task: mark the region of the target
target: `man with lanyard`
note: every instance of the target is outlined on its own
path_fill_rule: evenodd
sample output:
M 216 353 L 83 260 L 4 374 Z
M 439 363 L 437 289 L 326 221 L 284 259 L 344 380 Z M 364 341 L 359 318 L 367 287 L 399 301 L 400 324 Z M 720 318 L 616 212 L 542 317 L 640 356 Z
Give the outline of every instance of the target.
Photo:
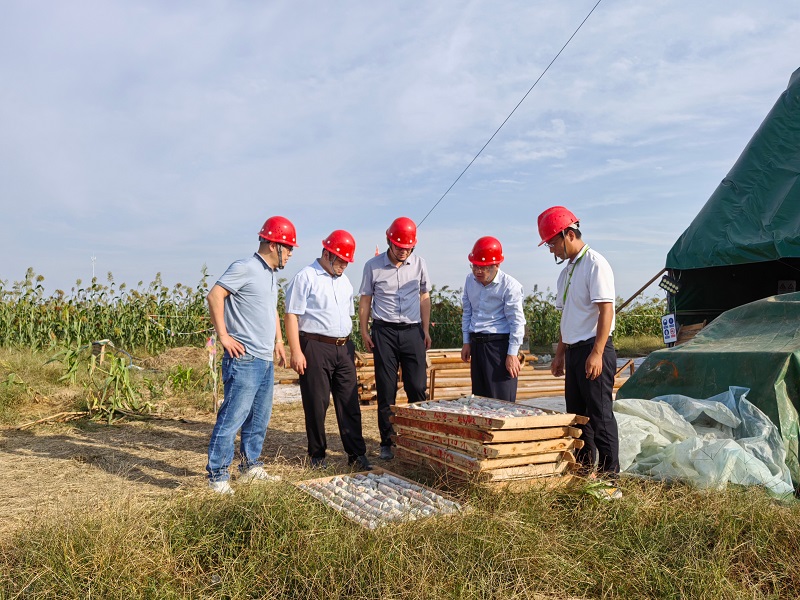
M 563 206 L 547 208 L 538 218 L 538 227 L 541 240 L 539 245 L 545 244 L 558 262 L 569 261 L 560 274 L 557 286 L 556 307 L 562 311 L 558 348 L 551 365 L 551 372 L 556 376 L 565 375 L 566 411 L 589 417 L 589 422 L 581 427 L 585 446 L 576 454 L 587 473 L 593 473 L 596 460 L 598 473 L 613 477 L 619 472 L 619 449 L 618 430 L 612 407 L 613 386 L 616 367 L 616 354 L 611 337 L 615 324 L 615 293 L 613 272 L 605 258 L 582 241 L 578 218 Z M 607 490 L 609 498 L 621 498 L 621 491 L 614 487 Z
M 234 458 L 236 433 L 241 429 L 239 482 L 272 481 L 281 479 L 264 471 L 260 457 L 272 409 L 274 376 L 273 353 L 282 367 L 285 363 L 285 354 L 277 312 L 278 290 L 278 270 L 283 269 L 297 244 L 295 228 L 287 218 L 275 216 L 266 220 L 259 234 L 259 248 L 255 255 L 232 263 L 207 295 L 211 322 L 223 348 L 222 373 L 224 396 L 209 443 L 207 469 L 210 489 L 220 494 L 234 494 L 229 482 L 229 468 Z
M 309 454 L 312 468 L 324 469 L 327 445 L 325 431 L 325 420 L 332 393 L 340 436 L 350 465 L 355 465 L 364 470 L 370 470 L 363 434 L 354 358 L 355 348 L 350 336 L 354 314 L 353 287 L 343 270 L 354 260 L 355 241 L 349 233 L 343 230 L 335 230 L 324 240 L 321 257 L 297 273 L 288 286 L 286 293 L 285 328 L 291 354 L 290 365 L 298 373 L 304 412 Z
M 424 401 L 426 397 L 426 351 L 431 345 L 429 330 L 431 308 L 427 268 L 424 259 L 412 254 L 417 242 L 416 226 L 410 218 L 401 217 L 394 220 L 386 232 L 388 247 L 387 251 L 372 258 L 365 265 L 359 293 L 359 320 L 361 334 L 366 350 L 374 353 L 378 409 L 378 422 L 381 439 L 380 458 L 386 461 L 394 458 L 391 436 L 395 433 L 390 421 L 391 407 L 395 404 L 397 389 L 397 369 L 401 366 L 404 389 L 409 403 Z M 372 314 L 372 329 L 367 328 Z
M 466 279 L 462 300 L 462 322 L 463 344 L 461 355 L 463 362 L 471 362 L 470 369 L 473 395 L 515 402 L 520 363 L 518 355 L 524 334 L 525 320 L 523 309 L 523 290 L 520 283 L 499 269 L 499 265 L 504 259 L 501 243 L 494 237 L 486 236 L 477 240 L 468 258 L 472 272 Z

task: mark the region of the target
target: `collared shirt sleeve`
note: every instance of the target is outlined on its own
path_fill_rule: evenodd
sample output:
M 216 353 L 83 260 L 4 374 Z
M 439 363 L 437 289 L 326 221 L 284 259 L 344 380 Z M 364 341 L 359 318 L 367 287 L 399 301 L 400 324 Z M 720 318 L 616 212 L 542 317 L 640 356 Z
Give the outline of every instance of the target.
M 508 277 L 509 284 L 504 297 L 504 314 L 509 323 L 510 329 L 509 342 L 507 354 L 517 356 L 524 339 L 524 333 L 526 321 L 523 308 L 523 299 L 524 297 L 522 285 L 511 277 Z
M 285 301 L 285 312 L 290 314 L 301 315 L 306 313 L 307 301 L 310 291 L 309 281 L 304 270 L 300 270 L 290 282 L 286 290 Z
M 472 315 L 472 308 L 468 291 L 471 275 L 468 275 L 465 282 L 462 297 L 462 328 L 463 344 L 466 344 L 470 342 L 469 335 L 469 331 Z
M 429 278 L 426 261 L 420 257 L 420 283 L 419 291 L 420 289 L 420 294 L 425 293 L 430 291 L 429 282 Z
M 216 283 L 229 292 L 233 294 L 237 293 L 245 285 L 249 282 L 250 271 L 246 260 L 237 260 L 230 265 Z
M 373 296 L 374 292 L 373 287 L 374 283 L 373 278 L 373 270 L 370 260 L 364 265 L 362 280 L 359 290 L 359 296 Z
M 596 259 L 592 264 L 589 276 L 589 294 L 592 303 L 615 302 L 615 289 L 613 272 L 610 265 L 604 257 L 598 254 Z

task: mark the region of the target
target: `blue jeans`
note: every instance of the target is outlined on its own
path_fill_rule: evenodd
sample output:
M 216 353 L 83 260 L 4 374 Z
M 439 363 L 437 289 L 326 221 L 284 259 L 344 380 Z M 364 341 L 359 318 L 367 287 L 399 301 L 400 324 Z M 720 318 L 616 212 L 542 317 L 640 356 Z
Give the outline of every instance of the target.
M 234 457 L 236 432 L 241 429 L 241 462 L 239 466 L 240 473 L 264 463 L 259 460 L 272 410 L 273 399 L 274 369 L 273 362 L 257 358 L 249 354 L 234 358 L 225 353 L 222 362 L 222 370 L 224 389 L 224 401 L 219 410 L 208 448 L 208 463 L 206 467 L 211 482 L 229 480 L 229 469 Z

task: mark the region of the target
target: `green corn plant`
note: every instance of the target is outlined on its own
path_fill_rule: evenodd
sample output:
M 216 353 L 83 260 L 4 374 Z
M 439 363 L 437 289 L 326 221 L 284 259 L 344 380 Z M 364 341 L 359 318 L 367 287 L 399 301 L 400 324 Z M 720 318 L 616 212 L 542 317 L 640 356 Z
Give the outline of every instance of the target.
M 64 374 L 58 380 L 73 385 L 77 382 L 78 372 L 82 353 L 88 346 L 81 347 L 79 342 L 78 348 L 68 347 L 63 348 L 49 359 L 45 364 L 53 362 L 61 362 L 64 367 Z
M 109 423 L 119 416 L 124 416 L 129 413 L 140 414 L 148 414 L 152 409 L 152 405 L 148 402 L 143 400 L 140 391 L 131 379 L 130 372 L 125 359 L 111 355 L 108 360 L 107 367 L 97 366 L 92 370 L 93 376 L 87 386 L 87 394 L 86 407 L 92 419 L 104 419 Z M 92 357 L 93 364 L 96 357 Z

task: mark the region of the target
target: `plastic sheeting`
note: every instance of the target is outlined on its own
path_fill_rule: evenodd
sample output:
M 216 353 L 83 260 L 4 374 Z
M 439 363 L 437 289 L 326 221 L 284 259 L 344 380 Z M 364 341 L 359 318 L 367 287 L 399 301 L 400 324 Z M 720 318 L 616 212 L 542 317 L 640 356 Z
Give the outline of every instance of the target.
M 685 344 L 651 353 L 618 392 L 616 398 L 652 398 L 676 393 L 691 398 L 707 398 L 726 391 L 732 384 L 750 389 L 747 399 L 765 413 L 780 430 L 787 453 L 787 462 L 795 483 L 800 484 L 800 467 L 798 443 L 800 400 L 800 292 L 764 299 L 727 311 L 705 328 L 693 339 Z
M 623 472 L 665 480 L 680 480 L 689 482 L 701 488 L 722 489 L 729 483 L 764 486 L 772 495 L 783 496 L 794 492 L 790 472 L 786 464 L 786 450 L 778 429 L 763 412 L 745 398 L 749 389 L 732 386 L 728 391 L 704 400 L 700 400 L 681 395 L 665 395 L 650 400 L 629 398 L 617 400 L 613 405 L 620 432 L 620 465 Z

